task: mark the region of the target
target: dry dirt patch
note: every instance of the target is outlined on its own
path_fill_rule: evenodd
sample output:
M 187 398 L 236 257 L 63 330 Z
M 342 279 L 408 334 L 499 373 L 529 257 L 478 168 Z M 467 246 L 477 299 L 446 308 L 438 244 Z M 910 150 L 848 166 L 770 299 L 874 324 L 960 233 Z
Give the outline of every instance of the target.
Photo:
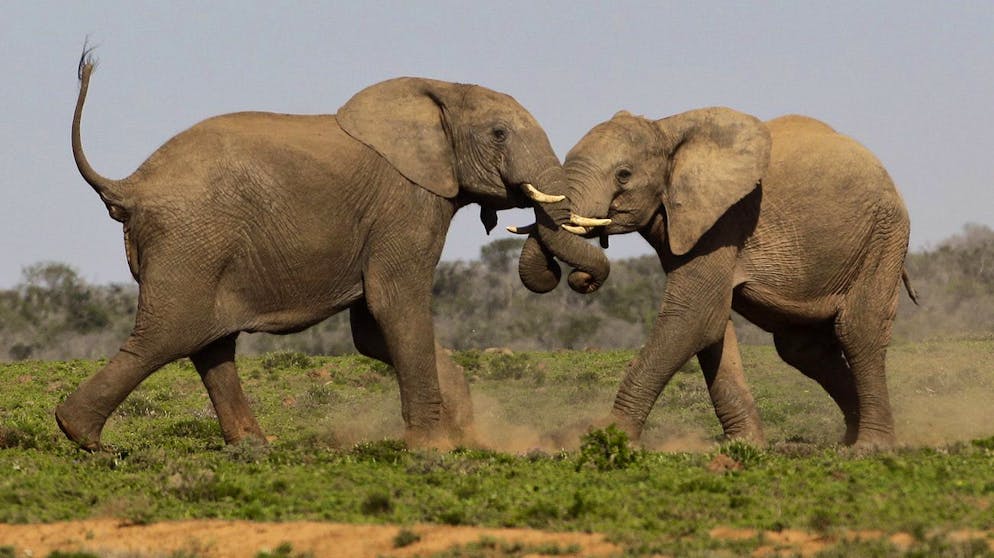
M 254 557 L 261 551 L 272 551 L 283 543 L 291 543 L 294 553 L 309 553 L 315 558 L 332 557 L 341 558 L 385 556 L 405 557 L 419 555 L 423 556 L 480 541 L 484 536 L 506 543 L 520 543 L 527 546 L 555 544 L 562 550 L 572 547 L 580 549 L 574 556 L 614 556 L 620 554 L 620 548 L 605 541 L 603 535 L 576 533 L 553 533 L 524 529 L 496 529 L 431 525 L 416 525 L 405 528 L 421 537 L 418 542 L 396 549 L 394 539 L 402 528 L 397 526 L 344 524 L 317 522 L 288 522 L 284 523 L 216 520 L 193 520 L 161 522 L 147 525 L 132 525 L 112 518 L 46 524 L 20 525 L 0 524 L 0 546 L 15 546 L 18 556 L 43 557 L 54 551 L 86 551 L 102 556 L 126 555 L 165 556 L 178 552 L 187 552 L 203 558 Z
M 750 554 L 755 558 L 763 558 L 785 556 L 796 556 L 807 557 L 815 555 L 842 541 L 865 541 L 887 539 L 896 550 L 903 553 L 908 551 L 915 545 L 915 538 L 909 533 L 897 533 L 889 535 L 881 531 L 864 530 L 860 531 L 847 531 L 832 535 L 824 535 L 800 530 L 788 529 L 780 531 L 763 531 L 752 529 L 717 527 L 709 532 L 711 538 L 732 541 L 756 539 L 763 543 Z M 983 540 L 988 546 L 994 553 L 994 533 L 974 530 L 959 530 L 943 534 L 946 540 L 953 543 L 963 543 L 973 540 Z

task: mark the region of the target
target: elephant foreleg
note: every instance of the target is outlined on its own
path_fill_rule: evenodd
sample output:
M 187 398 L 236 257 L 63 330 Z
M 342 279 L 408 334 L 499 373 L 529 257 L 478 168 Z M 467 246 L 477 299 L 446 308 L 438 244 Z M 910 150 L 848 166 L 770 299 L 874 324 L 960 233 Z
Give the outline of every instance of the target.
M 426 286 L 419 290 L 420 282 L 408 279 L 406 284 L 398 284 L 392 279 L 399 274 L 376 270 L 372 268 L 364 276 L 365 311 L 357 304 L 352 306 L 352 322 L 354 328 L 353 335 L 359 348 L 393 365 L 397 373 L 400 390 L 402 415 L 407 429 L 406 439 L 414 446 L 450 447 L 454 441 L 450 437 L 450 432 L 457 429 L 445 403 L 447 395 L 455 403 L 469 405 L 468 386 L 463 386 L 466 378 L 454 379 L 456 368 L 436 365 L 437 358 L 447 359 L 435 342 L 430 307 L 430 273 L 426 271 Z M 379 352 L 385 349 L 390 359 L 384 359 Z M 439 375 L 447 373 L 450 377 L 443 379 Z
M 443 399 L 443 422 L 449 430 L 449 435 L 453 442 L 463 445 L 473 445 L 477 443 L 474 425 L 474 414 L 469 385 L 463 368 L 451 359 L 447 351 L 435 341 L 436 364 L 439 384 Z
M 635 439 L 639 437 L 649 414 L 660 394 L 677 370 L 693 356 L 711 344 L 719 342 L 729 310 L 719 319 L 703 319 L 697 314 L 705 311 L 688 311 L 683 307 L 673 313 L 667 311 L 672 302 L 666 301 L 664 296 L 663 308 L 645 344 L 625 376 L 617 394 L 610 418 Z
M 722 426 L 726 438 L 742 440 L 759 445 L 765 444 L 761 421 L 754 399 L 745 381 L 736 335 L 732 321 L 728 320 L 722 340 L 700 351 L 697 355 L 716 414 Z
M 435 341 L 434 348 L 439 387 L 442 395 L 442 422 L 453 442 L 463 444 L 475 444 L 475 436 L 473 424 L 473 410 L 469 387 L 464 370 L 452 360 L 445 350 Z M 359 300 L 350 307 L 350 322 L 352 330 L 353 340 L 360 353 L 391 365 L 393 364 L 382 330 L 370 312 L 365 300 Z
M 246 438 L 254 438 L 264 443 L 266 439 L 253 413 L 240 383 L 235 364 L 235 344 L 237 333 L 213 342 L 190 357 L 202 379 L 214 407 L 226 443 L 235 443 Z
M 735 262 L 735 248 L 723 246 L 687 260 L 668 272 L 667 282 L 659 312 L 645 344 L 623 380 L 615 400 L 611 418 L 631 435 L 638 437 L 651 410 L 663 389 L 678 369 L 692 357 L 710 346 L 722 342 L 731 311 L 733 269 Z

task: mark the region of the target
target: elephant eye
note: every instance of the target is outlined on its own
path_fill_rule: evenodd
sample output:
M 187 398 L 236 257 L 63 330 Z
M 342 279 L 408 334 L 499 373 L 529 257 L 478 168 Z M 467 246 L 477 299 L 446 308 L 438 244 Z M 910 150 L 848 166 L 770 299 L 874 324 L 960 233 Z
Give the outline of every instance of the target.
M 492 139 L 497 143 L 502 143 L 507 140 L 508 134 L 507 129 L 502 126 L 495 126 L 491 131 Z
M 619 184 L 625 184 L 631 179 L 632 173 L 630 169 L 623 168 L 616 171 L 616 179 Z

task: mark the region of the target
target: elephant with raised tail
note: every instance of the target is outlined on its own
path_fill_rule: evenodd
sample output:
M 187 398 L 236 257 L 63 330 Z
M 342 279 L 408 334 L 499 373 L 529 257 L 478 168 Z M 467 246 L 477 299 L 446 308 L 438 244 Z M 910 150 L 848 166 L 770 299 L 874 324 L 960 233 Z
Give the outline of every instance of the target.
M 751 116 L 723 107 L 695 110 L 654 121 L 622 112 L 591 130 L 565 157 L 570 215 L 558 214 L 556 225 L 585 238 L 638 231 L 654 248 L 668 278 L 658 316 L 646 343 L 621 384 L 610 419 L 637 438 L 654 403 L 673 374 L 691 357 L 697 355 L 718 417 L 727 436 L 762 443 L 764 436 L 755 403 L 746 385 L 730 313 L 734 310 L 773 335 L 778 353 L 788 363 L 819 383 L 841 408 L 846 426 L 844 443 L 870 448 L 891 446 L 896 442 L 884 367 L 902 276 L 910 295 L 915 298 L 903 270 L 909 235 L 909 215 L 887 171 L 867 149 L 818 120 L 790 115 L 764 123 Z M 570 263 L 578 255 L 549 247 L 555 257 Z
M 88 451 L 101 448 L 101 433 L 108 416 L 150 373 L 178 358 L 190 356 L 213 402 L 226 442 L 264 437 L 241 388 L 234 361 L 236 336 L 241 332 L 297 332 L 347 308 L 358 351 L 393 365 L 397 372 L 407 439 L 414 445 L 444 446 L 473 440 L 472 411 L 466 377 L 436 343 L 430 309 L 433 276 L 453 214 L 461 207 L 477 202 L 486 227 L 496 224 L 496 210 L 533 205 L 533 200 L 559 201 L 566 187 L 564 172 L 541 126 L 512 97 L 478 86 L 415 78 L 399 78 L 376 84 L 356 94 L 334 115 L 298 115 L 246 112 L 208 118 L 169 140 L 128 177 L 117 181 L 100 176 L 89 164 L 81 147 L 80 120 L 93 66 L 85 51 L 78 68 L 81 84 L 72 127 L 72 151 L 82 177 L 98 193 L 112 217 L 123 224 L 127 261 L 140 289 L 135 327 L 117 354 L 55 409 L 57 422 L 69 439 Z M 583 241 L 547 222 L 544 245 L 530 239 L 525 260 L 547 262 L 546 246 L 564 250 Z M 607 262 L 601 255 L 589 252 L 595 274 L 606 275 Z

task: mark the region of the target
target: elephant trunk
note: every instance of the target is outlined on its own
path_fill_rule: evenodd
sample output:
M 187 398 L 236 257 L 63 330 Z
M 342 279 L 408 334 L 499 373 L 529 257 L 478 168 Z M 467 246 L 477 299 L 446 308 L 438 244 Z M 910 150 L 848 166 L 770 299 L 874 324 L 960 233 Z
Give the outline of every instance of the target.
M 560 225 L 569 223 L 570 215 L 569 201 L 566 197 L 567 183 L 565 173 L 557 159 L 540 162 L 542 171 L 534 175 L 536 180 L 523 188 L 524 192 L 532 201 L 535 210 L 536 224 L 524 245 L 519 260 L 519 275 L 524 285 L 534 292 L 543 293 L 554 289 L 562 275 L 556 258 L 572 266 L 574 270 L 570 273 L 568 282 L 575 291 L 587 294 L 598 289 L 608 277 L 610 265 L 603 252 L 583 239 L 563 229 Z
M 533 197 L 535 210 L 535 229 L 522 249 L 517 270 L 525 287 L 539 293 L 550 291 L 559 283 L 560 271 L 556 258 L 574 267 L 569 276 L 569 285 L 574 291 L 585 294 L 594 292 L 603 284 L 611 270 L 611 265 L 602 251 L 576 235 L 565 230 L 560 225 L 570 223 L 570 201 L 565 197 L 567 185 L 565 173 L 560 166 L 555 165 L 556 172 L 549 180 L 541 182 L 542 191 L 551 196 L 543 201 Z
M 569 264 L 574 268 L 568 277 L 568 283 L 574 291 L 584 294 L 592 293 L 602 286 L 610 273 L 610 263 L 602 250 L 594 246 L 582 238 L 562 228 L 561 225 L 570 223 L 570 215 L 569 200 L 548 204 L 544 204 L 535 210 L 538 236 L 544 246 L 558 259 Z
M 550 252 L 541 244 L 536 233 L 532 232 L 527 238 L 523 246 L 519 259 L 519 276 L 523 284 L 530 290 L 537 293 L 545 293 L 554 289 L 560 281 L 562 272 L 558 263 Z

